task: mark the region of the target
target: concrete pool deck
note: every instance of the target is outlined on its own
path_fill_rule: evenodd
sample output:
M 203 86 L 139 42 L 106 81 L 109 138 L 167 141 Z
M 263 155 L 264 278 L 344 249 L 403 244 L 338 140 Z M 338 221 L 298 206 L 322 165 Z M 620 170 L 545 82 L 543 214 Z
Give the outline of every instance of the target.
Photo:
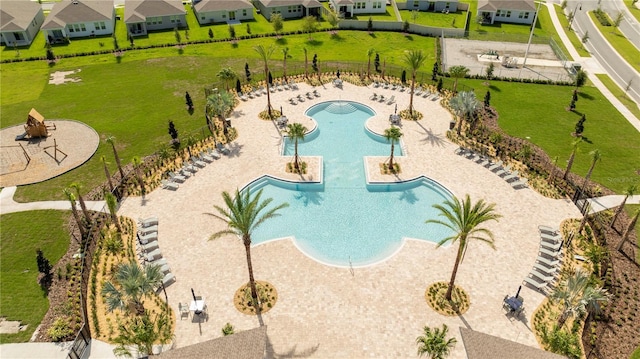
M 542 294 L 523 286 L 521 295 L 525 300 L 525 320 L 509 319 L 502 308 L 502 300 L 505 294 L 514 294 L 534 263 L 539 243 L 537 226 L 541 224 L 556 226 L 566 218 L 579 218 L 580 214 L 570 200 L 550 200 L 529 189 L 515 190 L 499 177 L 477 164 L 454 154 L 456 146 L 445 138 L 452 116 L 436 101 L 415 97 L 414 106 L 425 116 L 420 122 L 402 122 L 403 140 L 407 155 L 398 159 L 402 167 L 401 180 L 425 175 L 441 183 L 459 198 L 468 193 L 474 201 L 481 198 L 496 203 L 496 209 L 504 218 L 487 226 L 495 233 L 496 251 L 480 243 L 471 243 L 465 259 L 459 268 L 456 283 L 465 288 L 471 298 L 470 311 L 459 317 L 443 317 L 431 310 L 424 298 L 425 289 L 433 282 L 449 280 L 455 256 L 454 248 L 437 248 L 431 242 L 408 240 L 396 255 L 377 265 L 350 270 L 322 265 L 299 252 L 291 240 L 272 241 L 253 247 L 252 256 L 256 279 L 269 281 L 277 288 L 279 298 L 275 307 L 262 316 L 268 326 L 269 348 L 276 357 L 352 358 L 373 357 L 401 358 L 417 357 L 415 340 L 425 326 L 441 326 L 444 322 L 458 341 L 450 358 L 467 358 L 458 327 L 465 327 L 528 345 L 538 347 L 531 329 L 531 314 L 544 298 Z M 170 306 L 177 312 L 179 302 L 190 302 L 192 288 L 207 301 L 209 318 L 205 322 L 177 318 L 175 345 L 182 347 L 222 336 L 221 329 L 228 321 L 239 331 L 258 327 L 257 317 L 240 314 L 234 307 L 232 299 L 236 290 L 248 280 L 245 252 L 240 240 L 232 235 L 208 242 L 210 234 L 225 228 L 226 224 L 206 214 L 215 212 L 214 205 L 222 206 L 221 191 L 232 192 L 264 174 L 283 176 L 285 159 L 279 156 L 281 137 L 272 122 L 259 120 L 256 115 L 266 107 L 266 96 L 240 103 L 232 117 L 232 125 L 238 129 L 239 137 L 232 147 L 232 153 L 208 165 L 174 191 L 158 189 L 147 195 L 144 201 L 138 197 L 127 198 L 120 207 L 119 214 L 133 218 L 155 216 L 159 218 L 159 246 L 177 280 L 167 288 Z M 388 97 L 395 95 L 399 110 L 408 107 L 409 94 L 378 88 L 364 88 L 345 83 L 342 90 L 328 85 L 316 88 L 322 96 L 293 106 L 287 99 L 312 90 L 311 86 L 300 84 L 297 91 L 288 90 L 271 93 L 273 108 L 282 108 L 290 121 L 297 121 L 312 129 L 313 123 L 302 114 L 309 106 L 323 101 L 340 100 L 356 101 L 372 107 L 378 114 L 368 122 L 369 128 L 380 132 L 389 127 L 388 118 L 395 106 L 368 100 L 374 92 Z M 370 180 L 397 180 L 391 176 L 382 176 L 375 170 L 382 158 L 368 158 Z

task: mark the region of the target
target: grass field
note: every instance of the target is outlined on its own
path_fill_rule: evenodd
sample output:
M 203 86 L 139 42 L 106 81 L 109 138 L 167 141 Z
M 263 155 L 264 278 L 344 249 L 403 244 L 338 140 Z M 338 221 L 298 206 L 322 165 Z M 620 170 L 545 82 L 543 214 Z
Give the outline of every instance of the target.
M 640 9 L 637 7 L 633 5 L 633 0 L 624 0 L 624 2 L 627 7 L 632 14 L 639 23 L 640 21 Z M 639 357 L 637 358 L 640 358 L 640 349 L 639 347 L 638 353 Z
M 2 279 L 0 283 L 0 316 L 5 317 L 9 320 L 17 320 L 28 326 L 27 330 L 14 334 L 0 334 L 0 343 L 13 342 L 24 342 L 28 341 L 36 328 L 40 323 L 49 306 L 48 300 L 37 281 L 38 271 L 36 260 L 36 250 L 40 249 L 53 266 L 66 253 L 69 243 L 69 233 L 66 227 L 66 221 L 70 213 L 66 211 L 55 211 L 49 210 L 7 214 L 0 216 L 1 225 L 0 230 L 0 272 Z
M 624 104 L 624 106 L 632 112 L 636 118 L 640 119 L 640 110 L 635 102 L 627 96 L 623 90 L 619 88 L 611 78 L 606 74 L 596 74 L 596 75 L 616 98 Z
M 546 151 L 552 157 L 559 156 L 559 166 L 564 168 L 571 151 L 571 144 L 575 139 L 571 134 L 582 113 L 586 114 L 585 130 L 584 135 L 585 141 L 580 146 L 572 171 L 584 176 L 590 165 L 589 151 L 599 149 L 602 153 L 602 159 L 593 170 L 592 179 L 605 186 L 619 192 L 625 189 L 629 184 L 638 182 L 640 177 L 634 172 L 640 168 L 640 134 L 603 96 L 595 87 L 584 87 L 580 89 L 580 94 L 575 113 L 566 111 L 572 95 L 572 87 L 541 85 L 530 85 L 493 81 L 490 86 L 491 94 L 491 104 L 497 108 L 500 114 L 499 124 L 508 133 L 515 136 L 528 139 Z M 474 88 L 478 98 L 483 98 L 487 88 L 481 81 L 460 81 Z
M 562 9 L 559 5 L 555 4 L 554 9 L 564 30 L 572 44 L 580 56 L 585 57 L 591 57 L 590 53 L 585 49 L 584 45 L 573 30 L 568 30 L 569 23 L 567 18 Z
M 609 43 L 623 58 L 630 65 L 637 71 L 640 72 L 640 51 L 618 30 L 613 26 L 606 27 L 601 25 L 599 21 L 594 16 L 593 12 L 589 12 L 590 17 L 598 29 Z
M 400 13 L 403 20 L 413 24 L 413 23 L 425 26 L 428 26 L 444 28 L 465 28 L 466 11 L 460 11 L 447 13 L 419 11 L 400 10 Z

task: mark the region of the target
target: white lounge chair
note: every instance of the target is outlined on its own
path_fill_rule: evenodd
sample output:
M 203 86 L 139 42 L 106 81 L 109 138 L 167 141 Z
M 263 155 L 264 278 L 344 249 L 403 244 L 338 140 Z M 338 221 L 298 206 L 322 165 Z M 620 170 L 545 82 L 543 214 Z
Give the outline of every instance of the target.
M 163 189 L 177 190 L 179 188 L 178 184 L 171 182 L 170 182 L 166 180 L 162 180 L 161 183 Z
M 510 167 L 511 166 L 507 165 L 502 168 L 495 171 L 496 175 L 497 175 L 500 177 L 502 177 L 506 175 L 510 174 Z
M 555 281 L 555 276 L 552 276 L 541 272 L 535 269 L 531 271 L 529 275 L 537 278 L 547 283 Z
M 506 182 L 510 182 L 513 180 L 517 180 L 518 178 L 519 172 L 516 170 L 514 170 L 511 174 L 507 175 L 504 177 L 503 178 Z
M 522 178 L 518 180 L 510 183 L 513 189 L 523 188 L 527 187 L 527 185 L 528 179 L 524 178 Z
M 157 240 L 157 232 L 153 232 L 145 235 L 139 235 L 137 236 L 138 240 L 139 243 L 143 244 L 143 245 Z
M 147 218 L 139 218 L 138 221 L 138 226 L 143 228 L 146 227 L 153 226 L 158 224 L 158 217 L 149 217 Z
M 145 253 L 152 252 L 160 247 L 156 240 L 152 242 L 148 242 L 150 243 L 140 245 L 139 248 L 141 250 Z
M 541 239 L 543 239 L 556 242 L 562 239 L 562 236 L 559 234 L 550 234 L 542 232 L 540 235 Z
M 189 318 L 190 312 L 189 305 L 187 304 L 179 303 L 179 310 L 181 319 L 186 316 L 188 318 Z
M 195 174 L 198 170 L 198 168 L 190 163 L 187 162 L 183 164 L 182 171 L 184 175 L 184 173 L 188 173 Z
M 385 99 L 384 95 L 380 95 L 379 99 L 378 97 L 378 102 L 384 102 L 386 101 L 386 97 Z
M 547 283 L 545 282 L 541 282 L 537 281 L 530 277 L 525 277 L 524 280 L 525 284 L 528 284 L 536 289 L 541 290 L 539 291 L 545 292 L 546 286 L 547 288 Z
M 209 156 L 214 159 L 218 159 L 220 158 L 220 154 L 218 152 L 214 151 L 210 148 L 208 148 L 207 151 Z
M 288 100 L 290 104 L 295 105 L 297 105 L 297 103 L 294 98 L 289 98 Z
M 211 163 L 216 159 L 212 157 L 206 152 L 204 151 L 201 151 L 199 155 L 200 159 L 208 163 Z
M 185 176 L 179 175 L 171 171 L 168 173 L 171 179 L 171 181 L 180 183 L 184 183 L 185 182 L 187 178 Z
M 395 97 L 393 94 L 390 99 L 387 101 L 387 105 L 391 105 L 391 104 L 395 103 Z
M 466 153 L 466 148 L 462 147 L 458 147 L 455 151 L 454 149 L 454 154 L 458 155 L 462 155 L 465 151 Z
M 542 253 L 548 256 L 553 258 L 557 258 L 561 256 L 562 254 L 562 252 L 558 250 L 558 251 L 551 250 L 544 248 L 540 248 L 538 249 L 539 253 Z
M 165 275 L 162 281 L 162 285 L 159 285 L 156 291 L 158 291 L 162 289 L 162 287 L 166 287 L 176 281 L 175 275 L 173 273 L 169 273 Z
M 223 154 L 226 155 L 230 154 L 230 150 L 220 143 L 218 143 L 217 146 L 217 150 L 218 152 Z
M 170 267 L 166 263 L 160 266 L 160 271 L 165 274 L 167 274 L 171 272 Z
M 158 259 L 162 258 L 162 254 L 160 250 L 161 249 L 157 249 L 153 251 L 145 254 L 145 260 L 148 262 L 153 262 Z
M 248 101 L 248 97 L 245 94 L 241 93 L 240 92 L 239 96 L 242 101 Z
M 145 262 L 145 265 L 154 265 L 161 266 L 166 265 L 168 264 L 167 260 L 163 258 L 160 258 L 150 262 Z
M 538 228 L 541 233 L 546 233 L 552 235 L 557 235 L 559 232 L 559 228 L 555 227 L 548 226 L 544 225 L 539 225 Z
M 378 94 L 374 93 L 368 98 L 371 100 L 376 101 L 377 99 L 377 95 Z
M 538 256 L 536 260 L 538 262 L 546 264 L 547 266 L 554 267 L 560 265 L 561 261 L 558 259 L 550 260 L 546 258 L 539 256 Z
M 315 97 L 319 97 L 321 96 L 319 92 L 318 93 L 317 89 L 314 89 L 313 94 Z
M 199 160 L 196 156 L 192 156 L 190 159 L 192 165 L 194 165 L 200 168 L 204 168 L 206 165 L 207 164 L 203 161 Z
M 380 83 L 378 81 L 374 81 L 373 83 L 373 87 L 376 88 L 380 87 Z
M 494 171 L 498 170 L 498 169 L 502 168 L 503 163 L 500 159 L 499 161 L 490 166 L 489 167 L 488 169 L 493 172 Z
M 422 88 L 420 87 L 416 88 L 414 90 L 414 95 L 416 96 L 420 96 L 422 93 Z
M 158 231 L 158 226 L 156 225 L 147 227 L 139 228 L 138 230 L 138 234 L 140 234 L 142 236 L 152 233 L 157 233 Z
M 553 275 L 557 274 L 558 270 L 558 268 L 556 267 L 548 267 L 540 263 L 535 263 L 534 266 L 534 268 L 548 275 Z

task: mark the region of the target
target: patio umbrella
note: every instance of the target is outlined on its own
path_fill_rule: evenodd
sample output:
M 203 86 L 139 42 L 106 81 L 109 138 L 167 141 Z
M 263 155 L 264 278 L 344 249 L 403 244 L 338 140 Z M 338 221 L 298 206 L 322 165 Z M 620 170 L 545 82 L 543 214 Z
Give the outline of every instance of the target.
M 336 73 L 337 78 L 340 78 L 340 70 L 338 69 Z
M 519 286 L 519 287 L 515 296 L 517 298 L 518 297 L 521 290 L 522 286 Z
M 281 105 L 280 108 L 281 116 L 284 116 L 283 110 Z
M 394 114 L 397 114 L 397 103 L 395 106 Z
M 193 289 L 194 288 L 191 288 L 192 296 L 193 296 L 193 300 L 195 301 L 197 300 L 196 297 L 195 293 Z

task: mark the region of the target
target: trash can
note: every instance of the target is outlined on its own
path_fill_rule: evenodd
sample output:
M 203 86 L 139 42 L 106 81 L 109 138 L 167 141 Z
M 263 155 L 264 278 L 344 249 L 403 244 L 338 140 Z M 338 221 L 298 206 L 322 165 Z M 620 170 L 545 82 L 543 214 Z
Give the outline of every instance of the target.
M 450 121 L 449 126 L 449 130 L 453 130 L 455 126 L 456 122 L 454 121 Z

